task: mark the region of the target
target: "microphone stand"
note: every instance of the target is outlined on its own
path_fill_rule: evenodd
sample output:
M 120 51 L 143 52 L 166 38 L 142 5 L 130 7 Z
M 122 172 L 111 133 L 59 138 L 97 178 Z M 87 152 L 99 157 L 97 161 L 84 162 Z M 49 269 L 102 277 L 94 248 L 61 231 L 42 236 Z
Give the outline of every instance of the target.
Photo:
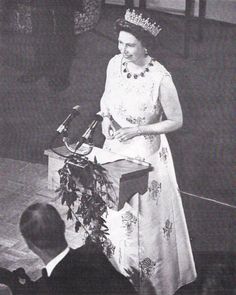
M 83 168 L 87 167 L 88 163 L 88 159 L 86 156 L 91 153 L 91 152 L 93 148 L 92 141 L 91 142 L 88 137 L 88 148 L 87 151 L 83 152 L 76 149 L 77 144 L 78 146 L 79 140 L 75 145 L 71 146 L 70 145 L 68 136 L 63 136 L 63 140 L 65 147 L 73 154 L 69 156 L 68 156 L 66 161 L 68 165 L 71 165 L 75 167 Z M 87 140 L 83 142 L 84 143 L 86 143 Z
M 74 147 L 70 146 L 68 142 L 68 137 L 63 137 L 63 141 L 65 146 L 69 151 L 73 153 L 73 155 L 85 156 L 91 153 L 91 152 L 93 148 L 92 142 L 89 142 L 88 140 L 88 150 L 84 152 L 80 151 Z M 76 147 L 79 143 L 79 140 L 75 145 Z M 84 143 L 86 143 L 85 141 Z
M 56 138 L 61 134 L 63 134 L 64 137 L 62 138 L 67 137 L 68 137 L 68 131 L 65 127 L 64 130 L 60 133 L 56 133 L 56 136 L 55 134 L 50 142 L 49 147 L 51 151 L 52 151 L 59 156 L 65 158 L 69 158 L 69 156 L 64 155 L 58 152 L 53 148 L 53 144 Z
M 95 128 L 99 121 L 101 121 L 100 117 L 97 113 L 96 118 L 93 122 L 92 122 L 87 130 L 80 140 L 74 145 L 72 147 L 69 143 L 68 131 L 69 125 L 69 121 L 64 124 L 63 123 L 63 128 L 60 129 L 60 133 L 57 129 L 57 132 L 50 142 L 50 146 L 49 146 L 52 151 L 61 157 L 68 158 L 70 158 L 74 156 L 79 156 L 80 158 L 84 156 L 86 156 L 92 152 L 93 148 L 93 137 L 95 130 Z M 68 151 L 69 151 L 73 154 L 68 156 L 62 154 L 58 152 L 53 148 L 53 144 L 55 140 L 60 134 L 64 137 L 62 140 L 64 144 Z M 87 144 L 85 151 L 84 151 L 80 149 L 83 144 Z

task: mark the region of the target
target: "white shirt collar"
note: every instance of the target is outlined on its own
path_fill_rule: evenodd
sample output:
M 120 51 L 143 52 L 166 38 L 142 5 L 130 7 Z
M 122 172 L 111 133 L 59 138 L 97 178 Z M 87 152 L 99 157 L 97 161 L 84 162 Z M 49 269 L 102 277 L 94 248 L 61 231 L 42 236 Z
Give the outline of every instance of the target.
M 46 268 L 48 277 L 50 276 L 53 270 L 60 261 L 68 254 L 69 250 L 70 250 L 68 246 L 64 250 L 50 261 L 45 267 Z

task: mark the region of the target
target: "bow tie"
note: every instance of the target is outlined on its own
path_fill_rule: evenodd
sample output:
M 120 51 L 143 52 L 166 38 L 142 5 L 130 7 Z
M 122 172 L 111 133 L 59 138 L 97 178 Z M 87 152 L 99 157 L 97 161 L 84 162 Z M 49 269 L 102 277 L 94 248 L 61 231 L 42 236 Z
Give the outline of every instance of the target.
M 46 268 L 43 268 L 42 271 L 42 277 L 44 278 L 48 278 L 48 276 Z

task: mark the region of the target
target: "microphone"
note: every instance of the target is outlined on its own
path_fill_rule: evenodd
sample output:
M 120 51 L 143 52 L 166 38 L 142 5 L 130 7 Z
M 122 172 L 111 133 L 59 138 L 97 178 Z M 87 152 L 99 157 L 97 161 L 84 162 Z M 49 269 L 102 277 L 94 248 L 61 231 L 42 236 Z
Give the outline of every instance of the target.
M 77 105 L 73 107 L 72 111 L 62 123 L 57 129 L 57 133 L 61 134 L 68 126 L 73 119 L 75 117 L 79 114 L 79 110 L 80 106 L 78 105 Z
M 95 116 L 95 118 L 89 126 L 82 136 L 81 140 L 76 144 L 75 151 L 81 147 L 83 143 L 85 143 L 93 134 L 97 125 L 98 125 L 98 123 L 102 122 L 103 118 L 98 112 Z

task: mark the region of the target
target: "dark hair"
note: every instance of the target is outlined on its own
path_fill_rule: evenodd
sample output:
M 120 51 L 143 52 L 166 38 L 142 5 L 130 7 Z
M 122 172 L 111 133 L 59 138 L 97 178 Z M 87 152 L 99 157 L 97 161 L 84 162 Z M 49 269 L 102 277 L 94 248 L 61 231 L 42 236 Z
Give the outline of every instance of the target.
M 154 49 L 156 39 L 155 38 L 152 34 L 145 30 L 140 26 L 133 24 L 127 21 L 123 18 L 116 19 L 114 27 L 117 34 L 121 33 L 119 32 L 121 31 L 125 31 L 131 34 L 137 38 L 148 51 Z M 146 18 L 150 18 L 150 15 L 140 10 L 135 9 L 135 12 L 138 14 L 142 13 L 143 17 Z
M 22 213 L 19 224 L 22 235 L 25 238 L 26 242 L 29 241 L 33 243 L 36 246 L 41 249 L 53 249 L 65 245 L 66 242 L 65 237 L 65 223 L 61 218 L 58 212 L 52 205 L 44 203 L 36 203 L 31 205 Z

